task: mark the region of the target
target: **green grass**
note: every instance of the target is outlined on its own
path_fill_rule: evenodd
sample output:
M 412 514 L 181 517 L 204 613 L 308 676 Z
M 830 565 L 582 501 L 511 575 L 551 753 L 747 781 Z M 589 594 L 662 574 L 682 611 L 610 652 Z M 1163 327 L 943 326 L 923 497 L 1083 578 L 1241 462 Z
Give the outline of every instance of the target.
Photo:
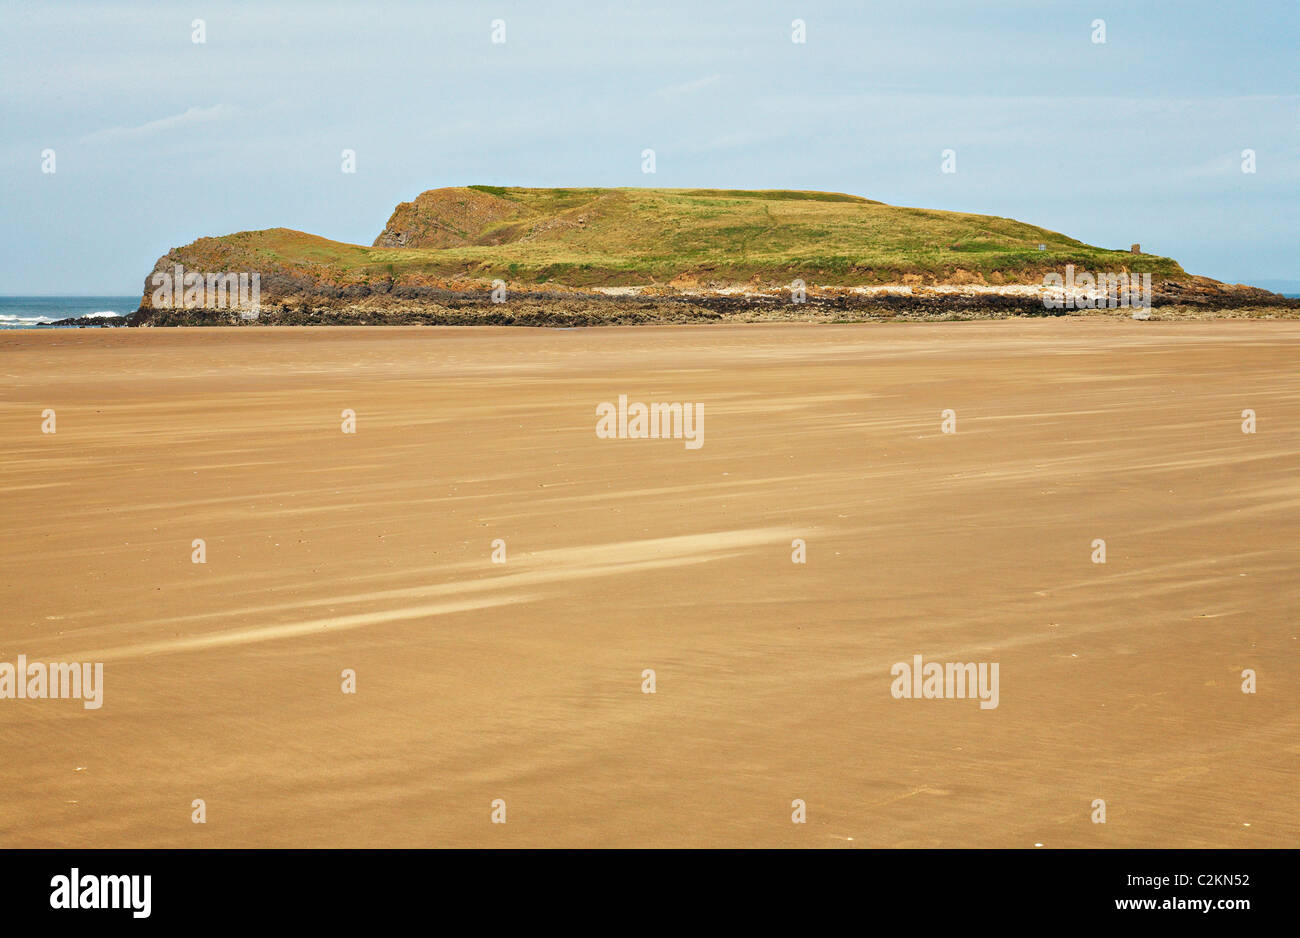
M 584 287 L 665 283 L 679 277 L 685 281 L 784 284 L 797 277 L 812 285 L 839 286 L 894 282 L 913 275 L 925 281 L 973 278 L 991 282 L 1040 282 L 1043 273 L 1070 264 L 1088 271 L 1135 271 L 1181 280 L 1187 274 L 1171 259 L 1091 246 L 1058 233 L 1007 218 L 892 206 L 846 194 L 776 190 L 586 189 L 531 189 L 473 186 L 430 191 L 394 210 L 385 235 L 405 238 L 403 247 L 350 245 L 283 228 L 202 239 L 172 253 L 190 267 L 304 274 L 339 284 L 392 277 L 401 282 L 424 283 L 463 278 Z

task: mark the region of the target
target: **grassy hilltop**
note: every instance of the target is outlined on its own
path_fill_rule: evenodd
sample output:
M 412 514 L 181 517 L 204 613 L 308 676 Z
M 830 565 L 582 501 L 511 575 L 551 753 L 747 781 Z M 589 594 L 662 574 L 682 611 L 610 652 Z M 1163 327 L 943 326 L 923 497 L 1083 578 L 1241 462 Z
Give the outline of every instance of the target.
M 204 238 L 160 258 L 157 270 L 179 263 L 192 270 L 261 272 L 264 295 L 367 291 L 376 285 L 469 287 L 499 278 L 513 285 L 584 288 L 641 285 L 678 288 L 787 284 L 798 277 L 811 286 L 848 286 L 890 283 L 1039 283 L 1044 272 L 1073 264 L 1082 270 L 1150 272 L 1156 278 L 1182 279 L 1188 276 L 1173 259 L 1093 247 L 1061 234 L 1007 218 L 892 206 L 851 195 L 821 192 L 684 189 L 533 189 L 474 186 L 431 190 L 398 206 L 372 246 L 347 244 L 283 228 Z

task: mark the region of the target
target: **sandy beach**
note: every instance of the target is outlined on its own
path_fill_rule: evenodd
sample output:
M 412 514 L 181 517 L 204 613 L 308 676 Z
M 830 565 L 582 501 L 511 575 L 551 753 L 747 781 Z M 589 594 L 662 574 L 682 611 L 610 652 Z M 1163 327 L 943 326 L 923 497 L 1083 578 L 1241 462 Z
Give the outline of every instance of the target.
M 673 326 L 552 330 L 494 328 L 144 329 L 0 332 L 0 661 L 103 662 L 102 707 L 67 700 L 0 699 L 0 843 L 10 847 L 287 846 L 1294 847 L 1300 840 L 1300 621 L 1300 322 L 1162 322 L 1069 318 L 942 324 Z M 705 404 L 705 442 L 597 438 L 596 407 L 619 398 Z M 1000 664 L 998 707 L 967 699 L 894 699 L 890 667 L 914 659 Z M 806 824 L 791 823 L 794 800 L 806 803 Z M 507 823 L 492 823 L 494 799 L 505 801 Z M 1242 693 L 1245 669 L 1257 674 L 1257 693 Z M 956 433 L 941 432 L 943 411 L 955 411 Z M 792 563 L 794 540 L 806 542 L 806 563 Z

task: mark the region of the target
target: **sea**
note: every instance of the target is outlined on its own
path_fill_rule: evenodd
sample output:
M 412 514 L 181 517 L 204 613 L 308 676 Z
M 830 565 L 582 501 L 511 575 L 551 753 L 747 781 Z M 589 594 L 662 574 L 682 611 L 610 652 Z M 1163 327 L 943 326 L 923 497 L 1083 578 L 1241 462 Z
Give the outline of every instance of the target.
M 115 315 L 124 316 L 136 310 L 140 306 L 141 296 L 0 296 L 0 329 L 53 328 L 45 324 L 66 318 L 91 316 L 96 317 Z

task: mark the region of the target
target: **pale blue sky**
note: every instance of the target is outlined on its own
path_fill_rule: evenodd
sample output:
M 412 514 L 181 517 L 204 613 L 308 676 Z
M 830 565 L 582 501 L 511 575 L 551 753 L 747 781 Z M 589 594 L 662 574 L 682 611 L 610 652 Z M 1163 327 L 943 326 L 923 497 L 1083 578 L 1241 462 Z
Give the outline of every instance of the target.
M 0 294 L 67 293 L 138 294 L 159 255 L 201 236 L 280 225 L 368 245 L 397 203 L 433 187 L 478 183 L 532 186 L 643 186 L 818 189 L 849 192 L 892 203 L 1015 217 L 1103 246 L 1143 249 L 1174 257 L 1190 271 L 1234 282 L 1300 278 L 1300 2 L 946 2 L 554 3 L 194 3 L 0 3 Z M 957 174 L 940 174 L 941 151 L 957 150 Z M 340 150 L 357 151 L 357 174 L 340 172 Z M 642 174 L 640 152 L 656 149 L 657 174 Z M 1241 173 L 1241 150 L 1256 150 L 1257 173 Z M 794 18 L 807 21 L 807 43 L 789 40 Z M 57 173 L 41 173 L 41 150 L 57 153 Z M 506 43 L 491 43 L 491 20 L 506 21 Z M 1105 19 L 1107 43 L 1092 43 L 1092 20 Z M 190 41 L 194 18 L 206 21 L 206 44 Z

